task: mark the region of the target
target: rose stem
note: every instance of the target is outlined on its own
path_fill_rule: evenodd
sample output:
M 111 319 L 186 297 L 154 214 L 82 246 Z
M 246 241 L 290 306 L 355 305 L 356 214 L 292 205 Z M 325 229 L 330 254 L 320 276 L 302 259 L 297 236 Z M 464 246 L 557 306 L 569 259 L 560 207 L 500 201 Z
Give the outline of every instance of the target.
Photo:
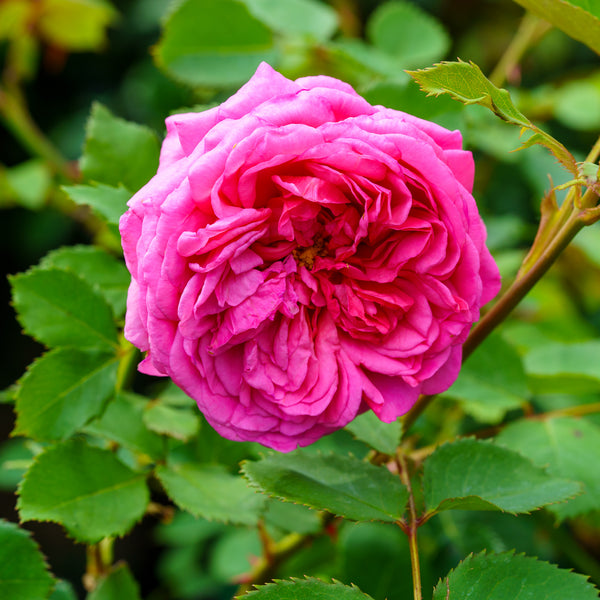
M 476 325 L 463 345 L 463 363 L 471 354 L 499 324 L 501 324 L 554 263 L 579 231 L 586 225 L 584 219 L 586 211 L 593 210 L 598 200 L 598 195 L 590 186 L 580 201 L 580 209 L 574 205 L 579 187 L 572 187 L 557 215 L 555 228 L 556 232 L 549 240 L 547 235 L 539 235 L 545 223 L 541 223 L 534 243 L 523 264 L 527 263 L 532 255 L 537 256 L 536 260 L 526 268 L 522 267 L 517 277 L 510 287 Z M 402 419 L 404 433 L 409 429 L 432 401 L 435 395 L 422 395 Z M 586 158 L 586 162 L 596 162 L 600 154 L 600 137 Z
M 413 594 L 414 600 L 422 600 L 422 588 L 419 555 L 417 537 L 417 530 L 419 525 L 408 467 L 406 459 L 401 449 L 397 454 L 397 463 L 398 469 L 402 483 L 406 486 L 409 496 L 408 502 L 409 516 L 409 520 L 408 524 L 398 523 L 403 531 L 407 534 L 408 538 L 411 561 L 411 566 L 413 585 Z
M 76 175 L 68 162 L 39 129 L 33 120 L 18 89 L 9 91 L 8 86 L 2 86 L 0 90 L 0 117 L 6 126 L 21 143 L 32 155 L 44 159 L 54 171 L 69 180 L 76 179 Z

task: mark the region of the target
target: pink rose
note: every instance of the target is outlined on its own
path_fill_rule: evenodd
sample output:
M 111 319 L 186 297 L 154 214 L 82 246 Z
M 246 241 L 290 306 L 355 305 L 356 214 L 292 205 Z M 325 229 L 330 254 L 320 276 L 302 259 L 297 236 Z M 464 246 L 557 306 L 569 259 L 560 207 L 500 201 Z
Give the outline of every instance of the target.
M 120 224 L 126 263 L 132 275 L 125 328 L 126 338 L 147 354 L 139 368 L 143 373 L 168 376 L 195 400 L 211 425 L 222 435 L 233 440 L 256 441 L 285 453 L 343 427 L 368 408 L 387 423 L 409 410 L 420 393 L 441 393 L 454 382 L 461 364 L 461 347 L 482 306 L 499 291 L 499 272 L 485 245 L 485 229 L 472 196 L 473 162 L 471 154 L 461 149 L 461 135 L 401 112 L 369 104 L 347 84 L 324 75 L 290 81 L 263 63 L 249 82 L 221 106 L 203 112 L 170 116 L 157 175 L 132 198 Z

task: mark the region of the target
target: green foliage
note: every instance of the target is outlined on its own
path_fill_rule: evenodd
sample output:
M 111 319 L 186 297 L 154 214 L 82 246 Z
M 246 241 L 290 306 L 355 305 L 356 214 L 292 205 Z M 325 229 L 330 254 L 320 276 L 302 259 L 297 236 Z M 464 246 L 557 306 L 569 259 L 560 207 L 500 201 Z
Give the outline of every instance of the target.
M 133 471 L 126 466 L 109 451 L 90 446 L 82 440 L 74 439 L 50 447 L 37 457 L 27 472 L 19 490 L 18 510 L 22 521 L 50 521 L 62 524 L 77 541 L 92 543 L 100 541 L 103 537 L 124 535 L 144 514 L 149 497 L 144 474 Z
M 96 184 L 92 185 L 76 185 L 64 186 L 63 189 L 70 199 L 74 202 L 78 204 L 90 206 L 98 216 L 104 219 L 107 223 L 117 225 L 121 215 L 125 212 L 127 201 L 131 198 L 131 194 L 125 187 L 115 187 L 103 184 Z M 114 177 L 120 177 L 119 174 Z
M 255 600 L 310 600 L 317 598 L 324 600 L 367 600 L 371 597 L 361 592 L 358 588 L 343 585 L 338 582 L 327 583 L 318 579 L 310 578 L 302 580 L 279 581 L 259 587 L 254 591 L 250 592 L 247 596 Z
M 500 510 L 511 513 L 526 513 L 549 504 L 563 501 L 581 492 L 578 483 L 550 475 L 541 468 L 534 466 L 529 460 L 515 452 L 488 442 L 471 439 L 462 439 L 438 448 L 425 462 L 423 481 L 425 502 L 429 513 L 452 509 L 483 510 Z
M 119 564 L 107 575 L 100 579 L 96 588 L 87 596 L 87 600 L 142 600 L 138 585 L 126 564 Z
M 331 7 L 316 0 L 286 0 L 285 4 L 277 0 L 242 0 L 248 8 L 250 13 L 274 31 L 287 36 L 300 36 L 318 41 L 325 41 L 333 35 L 338 26 L 337 14 Z
M 272 62 L 275 57 L 272 33 L 268 27 L 253 16 L 245 5 L 237 0 L 185 0 L 176 5 L 165 20 L 163 36 L 153 52 L 158 65 L 176 78 L 190 85 L 219 86 L 238 85 L 249 79 L 261 61 Z M 265 10 L 264 1 L 248 4 L 261 12 Z
M 393 455 L 400 442 L 402 429 L 400 421 L 385 423 L 379 420 L 372 411 L 367 411 L 358 417 L 346 427 L 356 438 L 367 443 L 373 448 L 386 454 Z
M 13 433 L 17 435 L 26 435 L 34 439 L 44 441 L 65 439 L 102 411 L 107 400 L 113 395 L 116 378 L 117 359 L 114 355 L 93 353 L 70 348 L 59 348 L 45 354 L 31 365 L 30 369 L 20 382 L 16 403 L 17 423 Z
M 398 64 L 406 68 L 412 68 L 426 65 L 444 58 L 450 46 L 449 36 L 437 20 L 411 3 L 403 1 L 381 4 L 373 14 L 367 25 L 367 34 L 375 47 L 398 59 Z
M 130 281 L 130 276 L 124 264 L 112 255 L 98 247 L 83 245 L 78 246 L 62 247 L 47 254 L 40 263 L 40 268 L 57 268 L 72 272 L 81 278 L 105 299 L 112 309 L 115 317 L 122 317 L 125 311 L 126 299 L 126 294 Z
M 437 585 L 434 592 L 433 600 L 456 600 L 471 597 L 480 600 L 504 600 L 508 598 L 519 600 L 563 600 L 567 598 L 582 600 L 595 600 L 599 597 L 596 589 L 582 576 L 530 557 L 508 553 L 496 555 L 481 554 L 471 555 L 452 571 L 449 576 Z
M 445 394 L 460 401 L 464 410 L 481 422 L 499 423 L 510 409 L 519 409 L 528 398 L 527 381 L 521 359 L 516 350 L 495 333 L 488 337 L 475 354 L 466 362 L 453 386 Z M 498 364 L 502 364 L 502 371 L 497 368 Z
M 600 511 L 600 466 L 595 458 L 600 447 L 600 427 L 586 420 L 563 417 L 534 421 L 520 420 L 506 427 L 496 438 L 497 442 L 526 456 L 536 465 L 545 466 L 550 474 L 580 482 L 584 491 L 568 503 L 553 505 L 548 508 L 560 519 L 573 517 L 595 511 Z
M 95 349 L 110 351 L 115 349 L 117 341 L 117 332 L 114 324 L 111 310 L 106 301 L 78 276 L 70 272 L 55 268 L 43 269 L 39 268 L 11 277 L 13 300 L 20 321 L 26 333 L 50 347 L 63 346 Z
M 224 468 L 213 466 L 199 466 L 187 464 L 160 466 L 156 469 L 156 475 L 169 495 L 177 505 L 195 515 L 211 520 L 217 520 L 246 525 L 256 525 L 264 504 L 264 498 L 248 487 L 240 477 L 229 474 Z
M 557 343 L 548 343 L 533 349 L 525 355 L 524 363 L 528 378 L 530 388 L 537 393 L 573 393 L 596 392 L 600 390 L 600 366 L 596 358 L 600 349 L 600 342 L 595 339 L 585 342 L 569 344 Z
M 118 118 L 100 103 L 94 103 L 87 126 L 84 150 L 80 162 L 81 170 L 87 181 L 101 183 L 118 189 L 111 191 L 105 187 L 98 187 L 95 193 L 87 189 L 88 203 L 110 219 L 118 218 L 118 207 L 123 213 L 124 207 L 121 203 L 125 192 L 117 188 L 120 184 L 131 191 L 135 191 L 143 185 L 155 174 L 158 164 L 159 150 L 157 137 L 150 128 Z M 74 193 L 79 198 L 78 202 L 82 202 L 81 194 L 86 193 L 77 187 Z
M 585 44 L 600 55 L 600 6 L 593 0 L 514 0 L 519 4 L 538 16 L 546 20 L 566 33 L 571 37 Z
M 132 393 L 118 393 L 115 398 L 111 401 L 102 415 L 85 427 L 86 432 L 107 440 L 109 442 L 115 442 L 137 455 L 141 462 L 162 459 L 166 452 L 166 443 L 164 439 L 146 427 L 144 421 L 144 414 L 148 402 L 146 398 Z
M 11 600 L 38 599 L 47 598 L 53 585 L 53 578 L 48 572 L 46 563 L 36 544 L 28 533 L 12 523 L 0 519 L 0 597 L 4 600 Z
M 367 520 L 396 521 L 402 517 L 408 497 L 407 489 L 385 467 L 377 467 L 350 456 L 332 455 L 309 455 L 298 451 L 294 454 L 282 455 L 270 455 L 257 462 L 244 461 L 242 471 L 251 484 L 267 494 L 292 502 L 304 504 L 311 507 L 356 520 Z

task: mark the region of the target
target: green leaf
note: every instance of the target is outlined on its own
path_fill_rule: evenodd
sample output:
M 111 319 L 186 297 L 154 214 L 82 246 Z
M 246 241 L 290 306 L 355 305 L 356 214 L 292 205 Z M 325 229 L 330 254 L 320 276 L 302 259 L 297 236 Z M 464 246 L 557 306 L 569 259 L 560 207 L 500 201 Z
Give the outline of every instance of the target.
M 95 590 L 88 594 L 87 600 L 141 600 L 141 597 L 138 585 L 131 573 L 129 568 L 124 562 L 116 565 L 112 571 L 106 576 L 101 578 Z
M 290 36 L 303 36 L 320 41 L 324 41 L 330 38 L 335 32 L 338 26 L 337 13 L 329 6 L 316 0 L 287 0 L 283 2 L 279 0 L 242 0 L 248 8 L 250 13 L 274 31 Z
M 50 521 L 62 524 L 78 542 L 95 543 L 105 537 L 124 535 L 143 515 L 149 500 L 144 474 L 134 472 L 117 459 L 112 452 L 91 446 L 78 438 L 54 445 L 36 457 L 19 489 L 18 510 L 22 521 Z
M 378 451 L 390 455 L 394 455 L 399 444 L 402 431 L 402 426 L 400 420 L 390 423 L 385 423 L 379 420 L 373 411 L 367 411 L 356 418 L 349 424 L 346 427 L 356 438 L 367 443 L 372 447 Z
M 448 51 L 450 46 L 450 38 L 438 20 L 428 14 L 417 6 L 408 2 L 398 1 L 382 4 L 376 9 L 367 24 L 367 34 L 374 46 L 387 53 L 397 58 L 403 68 L 413 68 L 425 65 L 442 59 Z
M 529 396 L 527 381 L 521 359 L 517 351 L 498 334 L 491 334 L 464 365 L 457 380 L 445 394 L 460 401 L 465 411 L 478 420 L 488 423 L 497 423 L 501 421 L 508 410 L 520 408 Z
M 21 480 L 25 472 L 30 465 L 34 454 L 31 448 L 32 442 L 28 441 L 23 438 L 7 439 L 0 447 L 0 490 L 14 492 Z
M 519 4 L 534 14 L 549 22 L 556 27 L 560 29 L 572 38 L 585 44 L 600 55 L 600 5 L 593 0 L 514 0 Z
M 164 487 L 167 493 L 179 507 L 198 517 L 238 524 L 255 525 L 262 511 L 265 501 L 264 497 L 252 490 L 241 477 L 230 474 L 225 469 L 218 466 L 181 464 L 168 466 L 159 466 L 156 470 L 156 475 Z
M 600 352 L 600 340 L 591 340 L 586 342 L 567 344 L 555 342 L 551 342 L 533 349 L 524 356 L 524 364 L 529 380 L 529 387 L 535 393 L 577 393 L 596 392 L 600 391 L 600 363 L 597 358 Z
M 582 482 L 583 493 L 564 504 L 555 505 L 548 507 L 560 520 L 593 511 L 600 511 L 600 462 L 595 460 L 600 446 L 600 427 L 584 419 L 563 417 L 546 419 L 542 421 L 532 420 L 521 420 L 509 425 L 496 438 L 497 443 L 505 446 L 526 456 L 536 465 L 545 466 L 552 475 Z
M 111 442 L 115 442 L 133 452 L 141 454 L 155 460 L 163 457 L 165 453 L 165 440 L 155 433 L 148 430 L 143 419 L 144 411 L 148 402 L 147 398 L 130 393 L 120 393 L 108 405 L 102 416 L 88 425 L 85 430 L 88 433 L 105 438 Z
M 40 209 L 44 204 L 52 182 L 52 178 L 48 165 L 43 161 L 39 159 L 32 159 L 24 162 L 9 169 L 6 169 L 5 174 L 9 188 L 9 194 L 14 196 L 16 201 L 21 205 L 32 210 Z
M 90 353 L 71 348 L 59 348 L 47 353 L 34 362 L 20 382 L 16 403 L 17 421 L 13 435 L 25 435 L 41 441 L 64 439 L 100 413 L 108 400 L 114 393 L 118 362 L 118 358 L 113 355 Z
M 267 456 L 256 462 L 245 461 L 241 469 L 250 483 L 269 495 L 277 497 L 283 500 L 302 504 L 354 520 L 378 520 L 392 522 L 399 520 L 402 516 L 408 499 L 408 494 L 398 477 L 389 472 L 385 467 L 378 467 L 360 460 L 352 456 L 331 455 L 310 455 L 298 451 L 292 454 Z
M 586 577 L 527 556 L 508 553 L 486 555 L 485 552 L 469 556 L 456 567 L 448 576 L 437 585 L 434 591 L 433 600 L 462 600 L 469 598 L 481 600 L 556 600 L 576 599 L 581 600 L 598 600 L 598 593 L 592 584 L 586 581 Z
M 516 452 L 489 442 L 472 439 L 462 439 L 455 442 L 442 445 L 425 461 L 423 484 L 427 510 L 437 512 L 450 509 L 483 510 L 499 510 L 511 513 L 527 513 L 549 504 L 564 501 L 580 492 L 580 484 L 550 475 L 543 469 L 532 464 L 528 459 Z
M 506 122 L 530 131 L 534 134 L 522 144 L 524 148 L 534 144 L 541 144 L 550 150 L 560 163 L 577 178 L 578 174 L 577 164 L 574 157 L 562 144 L 529 121 L 514 105 L 507 90 L 497 88 L 486 78 L 475 63 L 457 62 L 443 62 L 432 67 L 408 73 L 417 81 L 423 91 L 436 96 L 445 93 L 465 104 L 479 104 L 489 109 Z
M 36 544 L 27 531 L 20 529 L 16 524 L 0 519 L 0 599 L 5 600 L 41 600 L 48 597 L 54 582 L 53 578 L 48 572 L 46 563 Z
M 71 584 L 64 580 L 57 580 L 54 590 L 49 599 L 50 600 L 77 600 L 77 596 Z
M 125 313 L 127 292 L 130 281 L 130 275 L 123 262 L 97 247 L 86 245 L 80 245 L 69 247 L 63 247 L 53 251 L 46 255 L 38 266 L 45 269 L 54 267 L 75 273 L 101 294 L 111 307 L 115 316 L 120 317 Z
M 158 65 L 174 78 L 193 86 L 211 86 L 224 87 L 242 84 L 250 78 L 262 60 L 272 62 L 274 58 L 273 37 L 268 27 L 251 15 L 246 6 L 235 0 L 184 0 L 176 5 L 164 24 L 162 39 L 154 49 L 154 56 Z
M 321 531 L 323 525 L 320 513 L 303 505 L 287 503 L 274 498 L 267 498 L 266 509 L 263 516 L 264 524 L 286 532 L 294 532 L 302 534 L 315 534 Z
M 105 300 L 80 278 L 74 274 L 60 269 L 44 269 L 34 268 L 25 273 L 10 277 L 13 291 L 13 301 L 20 321 L 26 333 L 48 346 L 75 346 L 81 348 L 95 348 L 109 350 L 115 350 L 117 341 L 117 332 L 113 320 L 112 312 Z
M 70 199 L 77 204 L 90 206 L 98 216 L 106 220 L 108 224 L 118 225 L 120 217 L 127 209 L 127 203 L 133 194 L 124 187 L 115 187 L 103 184 L 95 184 L 93 185 L 66 185 L 62 187 L 63 191 L 67 194 Z
M 399 527 L 386 523 L 358 523 L 346 524 L 340 529 L 338 546 L 342 567 L 340 574 L 342 581 L 352 582 L 365 592 L 378 599 L 395 600 L 406 600 L 413 597 L 412 578 L 407 575 L 411 572 L 410 550 L 407 537 Z M 423 589 L 427 589 L 426 581 L 428 566 L 426 561 L 421 561 Z
M 363 593 L 356 586 L 347 586 L 335 580 L 330 584 L 315 578 L 305 578 L 307 579 L 276 580 L 272 583 L 258 587 L 245 596 L 254 600 L 314 600 L 318 598 L 318 600 L 372 600 L 371 596 Z
M 157 171 L 159 155 L 159 146 L 156 134 L 148 127 L 116 117 L 105 107 L 99 103 L 94 103 L 87 125 L 84 152 L 80 162 L 82 173 L 87 180 L 99 182 L 118 189 L 119 184 L 131 191 L 136 191 L 146 183 Z M 114 192 L 114 205 L 118 204 L 117 192 Z M 124 193 L 119 191 L 121 198 Z M 104 205 L 99 198 L 98 202 Z
M 156 401 L 149 404 L 144 412 L 143 417 L 144 423 L 149 430 L 172 437 L 179 440 L 186 441 L 195 436 L 198 432 L 200 428 L 200 419 L 198 415 L 188 408 L 179 408 L 168 405 L 159 401 Z
M 64 48 L 70 51 L 86 51 L 99 50 L 106 43 L 106 28 L 117 18 L 117 13 L 110 3 L 104 0 L 45 0 L 37 25 L 40 35 L 47 41 L 60 48 Z

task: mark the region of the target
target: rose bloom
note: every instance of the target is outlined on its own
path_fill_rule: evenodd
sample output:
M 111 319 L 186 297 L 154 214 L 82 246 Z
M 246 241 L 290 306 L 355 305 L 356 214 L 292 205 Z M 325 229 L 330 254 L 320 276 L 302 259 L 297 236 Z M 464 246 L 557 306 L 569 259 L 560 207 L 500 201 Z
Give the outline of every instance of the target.
M 138 369 L 150 375 L 166 375 L 195 400 L 211 425 L 226 439 L 257 442 L 284 452 L 309 444 L 349 423 L 368 408 L 387 423 L 408 411 L 421 393 L 432 394 L 446 390 L 458 376 L 462 345 L 483 304 L 499 291 L 499 272 L 485 245 L 486 232 L 471 193 L 474 168 L 471 153 L 462 150 L 460 134 L 395 110 L 370 105 L 347 84 L 323 75 L 290 81 L 263 63 L 249 82 L 222 105 L 204 112 L 169 116 L 158 172 L 132 199 L 120 222 L 125 259 L 133 279 L 129 288 L 125 336 L 147 354 Z

